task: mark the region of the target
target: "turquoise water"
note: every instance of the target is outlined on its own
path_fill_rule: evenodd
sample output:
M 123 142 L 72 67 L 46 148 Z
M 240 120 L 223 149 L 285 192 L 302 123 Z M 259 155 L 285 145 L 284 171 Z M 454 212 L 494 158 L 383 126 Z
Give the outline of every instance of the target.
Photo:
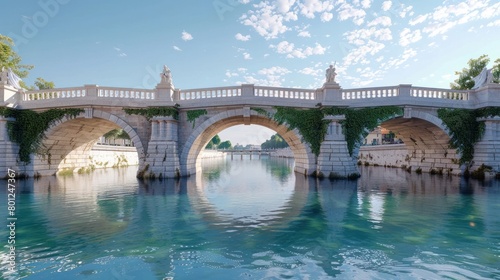
M 16 275 L 8 274 L 6 226 L 1 227 L 0 234 L 3 238 L 1 276 L 7 279 L 164 279 L 285 279 L 500 279 L 500 181 L 481 182 L 454 177 L 410 174 L 402 170 L 379 167 L 363 168 L 361 180 L 352 181 L 315 180 L 293 172 L 293 161 L 282 159 L 208 160 L 204 162 L 202 173 L 183 180 L 139 181 L 135 178 L 135 168 L 99 170 L 91 174 L 46 178 L 16 182 Z M 7 224 L 7 191 L 2 191 L 0 198 L 0 218 Z

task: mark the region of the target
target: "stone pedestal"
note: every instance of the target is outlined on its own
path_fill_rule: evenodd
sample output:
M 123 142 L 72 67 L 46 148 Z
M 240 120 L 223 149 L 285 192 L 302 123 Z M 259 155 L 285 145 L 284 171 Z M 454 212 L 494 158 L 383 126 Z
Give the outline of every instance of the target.
M 341 88 L 339 84 L 335 82 L 330 82 L 332 83 L 325 83 L 322 89 L 323 89 L 323 104 L 326 105 L 332 105 L 342 100 L 342 97 Z
M 173 102 L 173 98 L 175 89 L 173 85 L 170 83 L 159 83 L 156 87 L 156 95 L 155 100 L 159 102 L 158 106 L 163 106 L 167 105 L 163 103 L 169 103 Z
M 180 170 L 178 144 L 178 122 L 172 117 L 154 117 L 151 122 L 151 137 L 148 146 L 148 151 L 146 157 L 146 164 L 145 168 L 140 176 L 147 177 L 175 178 L 180 176 Z
M 321 174 L 326 177 L 335 178 L 343 178 L 354 177 L 359 175 L 356 164 L 352 157 L 349 154 L 347 146 L 340 122 L 340 121 L 345 119 L 345 116 L 342 115 L 338 116 L 328 116 L 324 119 L 330 121 L 325 139 L 321 144 L 317 167 L 318 174 Z
M 483 164 L 492 167 L 495 172 L 500 172 L 500 117 L 496 116 L 498 117 L 482 118 L 478 121 L 483 121 L 485 125 L 485 131 L 483 137 L 480 141 L 475 144 L 474 149 L 474 154 L 472 170 L 476 169 Z

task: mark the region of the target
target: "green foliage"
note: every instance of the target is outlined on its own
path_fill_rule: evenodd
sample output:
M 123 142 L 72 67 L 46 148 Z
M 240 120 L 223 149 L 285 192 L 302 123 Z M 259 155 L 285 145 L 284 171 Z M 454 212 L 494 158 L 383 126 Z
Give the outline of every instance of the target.
M 14 44 L 12 39 L 6 36 L 0 34 L 0 70 L 2 67 L 9 68 L 18 76 L 21 78 L 27 77 L 28 73 L 33 67 L 32 65 L 25 65 L 21 64 L 21 57 L 13 50 Z
M 207 114 L 207 110 L 205 109 L 201 109 L 197 110 L 193 110 L 187 111 L 187 119 L 191 124 L 192 122 L 192 126 L 194 129 L 195 121 L 196 119 L 201 116 Z
M 219 136 L 217 135 L 215 135 L 206 146 L 205 148 L 208 149 L 212 149 L 217 148 L 217 147 L 221 142 L 221 140 Z
M 492 73 L 494 82 L 499 83 L 500 83 L 500 58 L 496 59 L 492 68 Z
M 386 107 L 364 108 L 360 109 L 340 108 L 324 108 L 322 109 L 325 115 L 345 115 L 346 119 L 341 122 L 344 134 L 345 134 L 349 152 L 351 156 L 355 148 L 362 144 L 363 139 L 381 123 L 386 120 L 403 114 L 403 109 L 396 106 L 384 106 Z
M 82 109 L 53 109 L 39 113 L 29 110 L 19 110 L 4 108 L 0 113 L 1 114 L 6 117 L 11 117 L 16 119 L 11 122 L 9 122 L 7 127 L 10 139 L 19 145 L 19 156 L 21 161 L 25 163 L 30 163 L 30 155 L 37 152 L 40 147 L 45 136 L 44 133 L 51 125 L 65 117 L 75 117 L 85 111 Z
M 273 134 L 270 139 L 266 140 L 265 142 L 261 144 L 261 148 L 264 149 L 274 149 L 285 148 L 289 146 L 287 142 L 278 134 Z
M 103 135 L 106 139 L 121 139 L 130 140 L 130 136 L 122 129 L 114 129 L 110 131 Z
M 459 163 L 464 164 L 472 161 L 474 154 L 474 144 L 480 140 L 484 133 L 484 123 L 476 120 L 479 118 L 495 116 L 500 116 L 500 108 L 496 107 L 488 107 L 474 110 L 462 109 L 438 109 L 438 117 L 441 119 L 448 129 L 450 134 L 450 146 L 460 152 L 461 156 Z
M 468 62 L 468 68 L 463 68 L 462 71 L 455 71 L 455 75 L 458 75 L 458 77 L 453 83 L 449 84 L 452 89 L 460 90 L 464 90 L 471 89 L 475 84 L 472 78 L 480 74 L 483 69 L 487 65 L 490 60 L 487 55 L 482 55 L 476 59 L 470 59 Z
M 55 86 L 53 82 L 44 80 L 44 79 L 39 77 L 39 79 L 38 77 L 34 83 L 36 87 L 40 90 L 47 89 L 53 89 Z
M 165 116 L 163 117 L 169 116 L 175 118 L 173 119 L 178 119 L 178 111 L 176 107 L 148 107 L 150 108 L 138 109 L 134 109 L 126 108 L 124 109 L 125 113 L 129 114 L 130 115 L 139 115 L 144 116 L 147 120 L 151 120 L 153 117 L 158 116 Z
M 219 149 L 230 149 L 232 148 L 232 144 L 228 139 L 227 141 L 221 142 L 218 146 Z
M 319 109 L 298 109 L 286 107 L 276 107 L 276 112 L 273 116 L 273 119 L 280 124 L 286 123 L 290 129 L 298 129 L 303 137 L 304 141 L 310 145 L 312 151 L 315 155 L 319 155 L 321 143 L 324 139 L 327 129 L 328 121 L 323 120 L 325 114 Z

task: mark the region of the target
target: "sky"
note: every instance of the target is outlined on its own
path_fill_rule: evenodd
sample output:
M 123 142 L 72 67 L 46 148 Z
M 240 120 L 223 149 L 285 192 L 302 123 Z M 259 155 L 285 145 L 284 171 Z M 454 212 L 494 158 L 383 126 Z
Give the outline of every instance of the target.
M 468 60 L 486 53 L 491 58 L 490 67 L 495 59 L 500 58 L 500 2 L 487 0 L 414 1 L 340 0 L 182 0 L 109 1 L 85 0 L 32 0 L 16 1 L 0 0 L 2 11 L 0 19 L 0 34 L 13 38 L 23 63 L 36 66 L 24 81 L 31 85 L 38 76 L 54 82 L 57 87 L 82 86 L 86 84 L 153 89 L 159 81 L 159 74 L 165 64 L 171 69 L 174 87 L 182 89 L 228 86 L 250 83 L 257 85 L 308 88 L 321 88 L 325 78 L 325 68 L 334 63 L 338 74 L 336 79 L 344 89 L 409 84 L 420 86 L 448 88 L 455 77 L 454 73 L 466 66 Z M 230 140 L 234 144 L 259 144 L 275 133 L 255 126 L 237 126 L 220 134 L 222 140 Z

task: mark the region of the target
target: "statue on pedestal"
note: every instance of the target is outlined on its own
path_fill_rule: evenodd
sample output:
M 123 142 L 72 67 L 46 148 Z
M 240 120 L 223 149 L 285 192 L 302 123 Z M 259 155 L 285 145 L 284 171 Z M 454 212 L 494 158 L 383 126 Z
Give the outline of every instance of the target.
M 161 80 L 160 83 L 165 84 L 172 84 L 172 80 L 171 73 L 170 69 L 165 65 L 163 67 L 163 71 L 160 75 Z
M 328 69 L 326 69 L 326 73 L 325 75 L 326 79 L 326 83 L 335 83 L 335 79 L 336 75 L 337 75 L 335 71 L 337 69 L 333 66 L 335 65 L 330 65 Z
M 492 83 L 493 83 L 493 78 L 492 69 L 489 69 L 489 70 L 485 67 L 484 67 L 480 74 L 475 77 L 472 78 L 475 83 L 472 89 L 476 89 L 481 87 L 487 84 Z

